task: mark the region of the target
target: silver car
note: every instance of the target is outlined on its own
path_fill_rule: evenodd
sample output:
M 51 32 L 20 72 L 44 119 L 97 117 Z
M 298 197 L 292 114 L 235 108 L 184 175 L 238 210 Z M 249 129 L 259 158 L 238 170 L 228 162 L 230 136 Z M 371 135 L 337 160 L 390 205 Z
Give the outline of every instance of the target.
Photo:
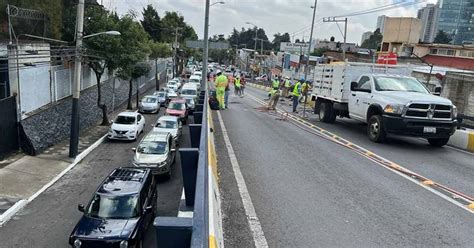
M 170 179 L 171 175 L 171 165 L 175 162 L 176 150 L 173 139 L 171 134 L 162 132 L 152 131 L 146 137 L 142 139 L 137 148 L 131 148 L 135 153 L 133 160 L 133 165 L 137 167 L 144 168 L 149 168 L 154 175 L 163 175 Z
M 144 97 L 140 100 L 139 107 L 139 112 L 142 113 L 158 113 L 160 109 L 160 103 L 158 97 L 153 95 L 149 95 Z
M 157 121 L 153 128 L 153 131 L 156 132 L 170 133 L 172 136 L 176 146 L 180 145 L 179 144 L 179 140 L 181 136 L 182 132 L 182 125 L 180 121 L 179 117 L 167 115 L 165 116 L 161 116 Z

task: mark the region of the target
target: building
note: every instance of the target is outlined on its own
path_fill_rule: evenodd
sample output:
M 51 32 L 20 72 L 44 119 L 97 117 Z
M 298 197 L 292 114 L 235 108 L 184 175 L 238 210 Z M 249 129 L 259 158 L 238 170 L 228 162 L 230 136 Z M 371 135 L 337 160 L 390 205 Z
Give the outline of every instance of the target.
M 386 20 L 388 17 L 389 16 L 382 15 L 380 16 L 378 16 L 377 20 L 377 24 L 376 29 L 379 29 L 381 33 L 383 33 L 385 25 Z
M 439 11 L 439 6 L 434 4 L 428 4 L 423 8 L 419 9 L 418 12 L 417 18 L 421 20 L 422 22 L 421 38 L 419 39 L 423 42 L 427 43 L 431 43 L 433 42 L 438 30 L 437 23 L 438 25 Z
M 457 69 L 462 70 L 474 71 L 474 45 L 470 46 L 466 46 L 446 44 L 419 44 L 414 47 L 413 53 L 419 57 L 423 58 L 427 62 L 434 65 L 439 66 L 453 68 Z
M 440 0 L 440 13 L 438 23 L 438 29 L 442 30 L 448 34 L 452 39 L 451 44 L 470 44 L 474 43 L 474 4 L 472 0 Z
M 386 17 L 384 27 L 382 44 L 381 49 L 382 52 L 394 52 L 401 56 L 407 56 L 411 55 L 414 46 L 419 43 L 421 33 L 422 23 L 420 19 L 409 17 Z
M 365 40 L 369 39 L 372 34 L 373 36 L 373 32 L 369 31 L 367 32 L 366 32 L 362 34 L 361 43 L 360 42 L 361 46 L 363 44 Z

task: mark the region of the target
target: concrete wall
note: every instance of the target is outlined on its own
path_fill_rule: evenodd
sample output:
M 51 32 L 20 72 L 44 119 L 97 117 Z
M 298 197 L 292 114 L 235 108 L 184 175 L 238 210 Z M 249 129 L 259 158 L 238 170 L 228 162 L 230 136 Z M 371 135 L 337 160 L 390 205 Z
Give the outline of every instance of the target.
M 443 86 L 442 96 L 449 99 L 457 106 L 459 114 L 463 114 L 469 116 L 474 116 L 474 74 L 461 73 L 457 73 L 447 72 Z M 474 125 L 474 122 L 465 120 L 468 125 Z
M 26 134 L 30 140 L 36 153 L 40 152 L 49 147 L 69 137 L 72 102 L 72 97 L 67 97 L 59 101 L 52 103 L 29 114 L 28 117 L 22 120 L 22 125 Z M 80 103 L 80 128 L 82 129 L 90 127 L 97 124 L 102 118 L 101 110 L 97 106 L 97 85 L 85 89 L 81 92 Z M 129 82 L 118 79 L 112 78 L 102 83 L 102 100 L 107 106 L 110 113 L 112 110 L 112 105 L 115 105 L 115 110 L 120 105 L 126 104 L 128 97 Z M 143 77 L 133 84 L 133 91 L 135 95 L 137 83 L 140 85 L 140 92 L 144 92 L 155 87 L 154 73 L 153 69 L 147 76 Z M 163 61 L 159 71 L 163 71 L 166 65 Z M 115 92 L 115 104 L 112 100 L 114 90 Z M 154 65 L 150 68 L 154 69 Z M 115 82 L 115 90 L 114 87 L 114 80 Z

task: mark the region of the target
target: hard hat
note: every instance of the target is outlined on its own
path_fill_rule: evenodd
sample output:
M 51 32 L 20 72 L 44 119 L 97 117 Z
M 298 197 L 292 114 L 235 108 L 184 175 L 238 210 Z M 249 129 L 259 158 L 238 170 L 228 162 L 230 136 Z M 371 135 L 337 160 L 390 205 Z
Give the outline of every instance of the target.
M 305 80 L 305 77 L 303 76 L 299 79 L 301 80 Z
M 215 72 L 218 74 L 222 73 L 223 72 L 219 69 Z

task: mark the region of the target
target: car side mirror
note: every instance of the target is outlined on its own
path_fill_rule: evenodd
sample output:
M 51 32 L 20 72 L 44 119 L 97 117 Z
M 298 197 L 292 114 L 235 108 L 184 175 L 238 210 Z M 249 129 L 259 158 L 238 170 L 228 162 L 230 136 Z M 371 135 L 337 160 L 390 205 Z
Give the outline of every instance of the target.
M 83 204 L 79 204 L 78 207 L 78 209 L 80 212 L 84 212 L 85 210 L 85 208 Z
M 172 152 L 176 152 L 178 150 L 176 148 L 172 148 L 171 151 Z
M 134 152 L 136 152 L 136 148 L 132 148 L 130 149 Z
M 359 83 L 355 82 L 351 82 L 351 83 L 350 87 L 351 91 L 355 91 L 357 88 L 357 84 Z

